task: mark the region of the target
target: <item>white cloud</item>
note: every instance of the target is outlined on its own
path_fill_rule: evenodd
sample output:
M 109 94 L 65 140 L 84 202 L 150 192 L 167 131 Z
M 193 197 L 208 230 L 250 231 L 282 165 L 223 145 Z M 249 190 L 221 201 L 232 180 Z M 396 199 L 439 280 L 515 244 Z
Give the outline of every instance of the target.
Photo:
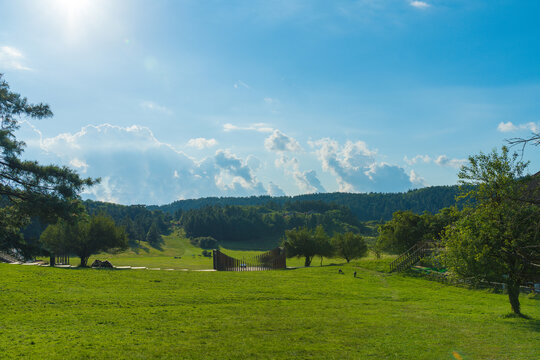
M 402 191 L 406 191 L 412 187 L 410 176 L 405 173 L 404 169 L 398 166 L 385 163 L 376 163 L 375 158 L 377 151 L 369 149 L 365 142 L 360 141 L 354 142 L 348 141 L 342 146 L 335 140 L 327 138 L 310 142 L 309 145 L 316 149 L 315 153 L 321 162 L 323 170 L 331 173 L 335 176 L 339 191 L 348 192 L 364 192 L 375 191 L 379 192 Z
M 232 86 L 237 89 L 241 87 L 243 88 L 250 89 L 250 86 L 244 82 L 240 80 L 239 80 Z
M 272 182 L 270 182 L 268 186 L 268 195 L 273 196 L 284 196 L 286 195 L 284 191 L 277 185 Z
M 281 152 L 296 152 L 301 151 L 301 147 L 297 141 L 294 138 L 290 137 L 278 130 L 274 130 L 274 131 L 269 137 L 264 140 L 265 147 L 268 151 Z
M 236 131 L 253 131 L 265 133 L 270 133 L 274 131 L 274 129 L 268 126 L 270 125 L 263 123 L 256 123 L 245 126 L 240 126 L 234 125 L 230 123 L 227 123 L 223 125 L 223 131 L 227 132 Z
M 20 129 L 28 136 L 34 136 L 27 140 L 28 147 L 25 155 L 61 164 L 68 164 L 85 172 L 85 176 L 102 178 L 102 183 L 84 191 L 84 197 L 100 200 L 120 202 L 126 204 L 159 204 L 168 203 L 181 198 L 195 198 L 205 196 L 245 196 L 266 194 L 267 190 L 257 178 L 247 161 L 227 151 L 219 150 L 212 156 L 201 159 L 193 159 L 170 145 L 159 141 L 148 128 L 140 126 L 121 127 L 108 124 L 86 126 L 76 133 L 65 133 L 49 138 L 43 138 L 40 132 L 34 128 Z
M 86 173 L 89 166 L 87 163 L 77 158 L 72 158 L 74 159 L 70 160 L 69 165 L 73 167 L 78 168 L 84 173 Z
M 418 175 L 414 170 L 411 170 L 409 176 L 411 183 L 420 187 L 424 187 L 428 185 L 427 184 L 424 178 L 419 176 Z
M 423 1 L 411 1 L 409 4 L 414 7 L 420 9 L 426 9 L 430 7 L 431 5 Z
M 284 170 L 285 174 L 292 176 L 296 184 L 300 190 L 305 193 L 322 192 L 326 192 L 314 170 L 301 171 L 298 159 L 294 157 L 288 157 L 286 153 L 293 153 L 303 151 L 297 140 L 276 129 L 270 136 L 265 139 L 264 144 L 266 149 L 277 154 L 278 156 L 275 161 L 275 166 Z
M 197 138 L 191 139 L 187 142 L 186 146 L 196 148 L 200 150 L 207 148 L 209 148 L 217 145 L 219 143 L 214 138 L 210 139 L 203 138 L 201 137 L 202 138 Z
M 428 163 L 430 163 L 432 160 L 430 156 L 426 155 L 416 155 L 416 156 L 411 159 L 410 159 L 406 156 L 404 156 L 404 161 L 409 165 L 413 165 L 419 162 Z
M 246 164 L 253 170 L 257 170 L 261 168 L 261 161 L 256 157 L 252 155 L 249 155 L 246 159 Z
M 498 124 L 497 130 L 500 132 L 513 132 L 521 130 L 528 130 L 535 133 L 539 133 L 540 125 L 532 122 L 529 122 L 524 124 L 516 125 L 509 121 L 510 122 L 502 122 Z
M 275 161 L 275 166 L 279 168 L 283 168 L 284 172 L 288 175 L 292 176 L 296 184 L 300 190 L 305 193 L 312 193 L 316 192 L 321 193 L 326 192 L 320 181 L 317 176 L 315 170 L 301 171 L 298 159 L 294 158 L 287 157 L 284 153 L 280 153 L 280 155 Z
M 4 69 L 7 70 L 22 70 L 27 71 L 32 69 L 24 65 L 24 61 L 25 57 L 18 49 L 8 46 L 0 46 L 0 70 Z
M 467 162 L 467 160 L 465 159 L 451 159 L 449 158 L 445 155 L 440 155 L 435 161 L 436 164 L 440 166 L 446 166 L 455 168 L 459 168 Z
M 168 115 L 172 115 L 172 111 L 166 107 L 151 101 L 142 101 L 140 104 L 141 107 L 147 110 L 155 111 L 161 113 Z
M 448 155 L 440 155 L 436 158 L 433 158 L 428 155 L 417 155 L 411 159 L 404 155 L 404 161 L 409 165 L 414 165 L 420 162 L 427 164 L 433 163 L 440 166 L 459 168 L 468 161 L 465 159 L 448 158 Z

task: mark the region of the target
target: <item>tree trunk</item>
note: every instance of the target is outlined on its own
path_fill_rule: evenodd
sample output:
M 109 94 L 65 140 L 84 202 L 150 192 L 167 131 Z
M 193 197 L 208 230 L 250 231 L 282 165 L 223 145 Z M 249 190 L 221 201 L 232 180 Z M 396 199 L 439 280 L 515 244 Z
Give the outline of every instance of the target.
M 87 267 L 87 263 L 89 258 L 89 256 L 80 256 L 80 267 Z
M 520 285 L 519 281 L 514 280 L 516 279 L 509 278 L 507 285 L 508 287 L 508 295 L 512 310 L 515 314 L 520 315 L 521 315 L 519 297 L 520 289 Z
M 307 256 L 305 258 L 305 266 L 308 267 L 310 266 L 312 259 L 311 257 Z

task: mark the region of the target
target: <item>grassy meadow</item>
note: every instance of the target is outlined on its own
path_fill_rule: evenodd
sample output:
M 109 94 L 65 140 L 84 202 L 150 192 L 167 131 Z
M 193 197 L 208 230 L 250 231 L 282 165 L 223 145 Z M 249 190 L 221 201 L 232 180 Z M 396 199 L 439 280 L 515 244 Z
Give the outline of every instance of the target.
M 179 270 L 184 269 L 192 270 L 213 269 L 213 263 L 212 258 L 203 257 L 201 248 L 193 246 L 184 235 L 183 230 L 179 229 L 173 232 L 169 235 L 162 236 L 163 242 L 158 249 L 150 246 L 144 241 L 138 246 L 118 254 L 104 253 L 90 257 L 88 264 L 91 265 L 95 259 L 104 260 L 109 260 L 114 266 L 129 266 Z M 240 258 L 253 256 L 261 253 L 261 250 L 255 250 L 262 245 L 257 243 L 251 244 L 225 243 L 222 249 L 226 254 Z M 291 258 L 287 260 L 287 265 L 293 267 L 304 266 L 304 259 Z M 323 259 L 323 265 L 343 261 L 338 259 Z M 80 261 L 75 257 L 71 257 L 71 265 L 78 266 Z M 320 258 L 316 258 L 312 265 L 320 265 Z M 267 244 L 269 249 L 277 244 Z M 242 245 L 245 249 L 253 248 L 254 250 L 241 250 Z M 47 261 L 47 257 L 41 259 Z
M 165 359 L 316 359 L 538 359 L 540 339 L 540 300 L 522 296 L 523 312 L 533 319 L 507 317 L 509 306 L 506 295 L 461 288 L 413 277 L 376 271 L 385 269 L 389 260 L 364 259 L 347 265 L 339 265 L 346 275 L 337 275 L 338 265 L 263 272 L 218 272 L 70 269 L 0 264 L 0 358 L 86 359 L 91 358 L 136 359 L 160 358 Z M 353 278 L 352 271 L 358 271 L 358 278 Z

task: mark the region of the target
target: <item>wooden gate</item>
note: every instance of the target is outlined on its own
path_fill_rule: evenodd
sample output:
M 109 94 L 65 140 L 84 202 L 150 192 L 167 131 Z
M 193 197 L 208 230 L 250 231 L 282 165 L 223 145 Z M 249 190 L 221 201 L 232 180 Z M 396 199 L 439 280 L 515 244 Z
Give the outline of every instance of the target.
M 215 270 L 222 271 L 259 271 L 263 270 L 286 269 L 286 258 L 285 249 L 281 247 L 278 247 L 256 256 L 244 257 L 237 259 L 229 256 L 223 253 L 218 249 L 213 251 L 213 265 Z

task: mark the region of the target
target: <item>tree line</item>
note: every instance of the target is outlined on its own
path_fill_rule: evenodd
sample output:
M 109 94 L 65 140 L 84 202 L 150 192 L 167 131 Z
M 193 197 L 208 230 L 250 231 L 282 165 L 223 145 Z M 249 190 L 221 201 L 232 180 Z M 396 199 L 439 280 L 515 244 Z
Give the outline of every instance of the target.
M 167 205 L 159 206 L 150 206 L 149 209 L 155 210 L 159 209 L 172 215 L 195 209 L 199 209 L 211 206 L 263 206 L 275 210 L 293 210 L 296 204 L 318 203 L 333 204 L 339 204 L 350 209 L 353 214 L 361 221 L 378 221 L 391 219 L 394 212 L 400 210 L 408 210 L 419 214 L 426 212 L 437 213 L 440 209 L 457 204 L 455 199 L 459 192 L 459 186 L 433 186 L 401 193 L 329 193 L 307 194 L 290 197 L 286 196 L 277 197 L 265 196 L 237 197 L 212 197 L 197 199 L 179 200 Z
M 256 240 L 262 237 L 274 237 L 276 241 L 284 235 L 286 230 L 303 227 L 311 229 L 321 226 L 330 234 L 337 232 L 369 232 L 368 228 L 354 216 L 352 212 L 346 207 L 334 204 L 328 204 L 318 201 L 294 203 L 290 208 L 295 210 L 275 210 L 271 207 L 263 206 L 242 206 L 232 205 L 222 206 L 216 205 L 182 212 L 178 224 L 183 227 L 187 236 L 191 238 L 211 237 L 219 241 L 247 242 Z

